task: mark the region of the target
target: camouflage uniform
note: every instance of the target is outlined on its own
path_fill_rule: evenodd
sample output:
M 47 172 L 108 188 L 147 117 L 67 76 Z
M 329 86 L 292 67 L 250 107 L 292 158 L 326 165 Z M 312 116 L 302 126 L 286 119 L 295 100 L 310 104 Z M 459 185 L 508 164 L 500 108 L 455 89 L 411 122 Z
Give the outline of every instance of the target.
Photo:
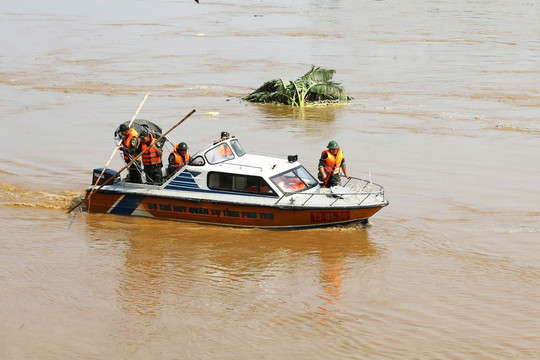
M 159 142 L 157 142 L 154 144 L 160 153 L 156 154 L 151 150 L 147 151 L 142 155 L 143 159 L 144 168 L 144 172 L 146 176 L 146 183 L 158 185 L 162 184 L 163 180 L 163 176 L 162 169 L 163 165 L 161 160 L 161 156 L 163 144 Z M 151 144 L 154 140 L 153 136 L 146 131 L 147 130 L 142 130 L 140 136 L 141 138 L 141 142 L 139 146 L 139 153 L 142 153 L 144 149 Z M 154 164 L 150 164 L 147 162 L 149 158 L 147 158 L 153 154 L 155 154 L 157 160 Z M 144 139 L 150 137 L 145 144 Z
M 326 187 L 341 186 L 341 177 L 339 174 L 335 175 L 331 175 L 330 173 L 328 180 L 328 182 L 326 183 Z M 323 178 L 321 174 L 319 172 L 318 177 L 319 181 L 324 184 L 326 181 L 326 178 Z
M 144 170 L 146 177 L 146 182 L 150 184 L 154 184 L 158 185 L 162 184 L 163 180 L 162 167 L 162 163 L 154 165 L 146 166 L 145 165 Z

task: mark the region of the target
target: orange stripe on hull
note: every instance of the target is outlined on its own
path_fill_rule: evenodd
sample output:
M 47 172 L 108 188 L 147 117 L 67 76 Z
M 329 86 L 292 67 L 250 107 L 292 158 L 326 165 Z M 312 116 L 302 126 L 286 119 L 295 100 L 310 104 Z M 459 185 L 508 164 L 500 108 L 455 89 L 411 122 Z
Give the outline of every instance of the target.
M 90 198 L 85 200 L 85 204 L 89 212 L 107 213 L 110 208 L 121 198 L 122 194 L 113 193 L 109 193 L 95 192 Z
M 333 225 L 347 223 L 367 219 L 381 209 L 381 207 L 371 208 L 343 209 L 312 209 L 306 208 L 286 209 L 267 206 L 243 205 L 220 203 L 205 201 L 193 201 L 152 197 L 145 197 L 129 211 L 117 212 L 131 215 L 192 222 L 217 224 L 244 227 L 279 228 L 293 227 L 294 228 Z M 111 207 L 119 200 L 121 195 L 116 193 L 104 193 L 100 192 L 94 194 L 87 206 L 89 212 L 116 212 Z M 131 195 L 125 195 L 127 199 Z

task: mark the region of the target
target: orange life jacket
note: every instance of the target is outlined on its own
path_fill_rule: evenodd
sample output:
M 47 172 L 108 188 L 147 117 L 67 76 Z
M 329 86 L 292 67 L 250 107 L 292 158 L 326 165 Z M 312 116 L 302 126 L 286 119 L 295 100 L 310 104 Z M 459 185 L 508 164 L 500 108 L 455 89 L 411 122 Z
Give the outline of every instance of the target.
M 306 186 L 304 183 L 297 178 L 291 178 L 293 179 L 288 179 L 285 184 L 285 187 L 289 189 L 298 190 L 305 188 Z
M 138 136 L 138 132 L 135 129 L 131 128 L 128 131 L 128 136 L 123 138 L 122 143 L 124 147 L 129 148 L 131 147 L 131 143 L 133 138 Z M 124 151 L 124 158 L 126 162 L 130 162 L 132 158 L 130 154 Z
M 251 192 L 255 192 L 259 191 L 261 193 L 267 193 L 269 189 L 269 186 L 267 185 L 263 185 L 259 187 L 257 186 L 250 186 L 245 189 L 247 191 Z
M 175 151 L 171 152 L 171 155 L 174 155 L 175 161 L 175 165 L 182 167 L 186 165 L 189 161 L 190 160 L 190 156 L 189 153 L 186 152 L 185 156 L 185 160 L 178 152 L 178 143 L 175 147 Z
M 161 157 L 157 152 L 156 148 L 153 145 L 149 150 L 145 152 L 142 156 L 144 166 L 154 165 L 161 164 Z M 154 140 L 153 134 L 149 134 L 149 139 L 150 139 L 148 144 L 142 143 L 141 144 L 141 152 L 147 149 L 150 143 L 151 144 Z
M 224 157 L 228 157 L 232 155 L 232 151 L 228 144 L 222 144 L 218 149 L 218 154 L 223 156 Z
M 324 170 L 328 173 L 335 175 L 339 174 L 340 169 L 342 161 L 343 161 L 343 153 L 341 149 L 338 149 L 338 152 L 335 157 L 330 151 L 331 150 L 326 150 L 322 152 L 322 155 L 327 154 L 326 162 L 325 163 Z

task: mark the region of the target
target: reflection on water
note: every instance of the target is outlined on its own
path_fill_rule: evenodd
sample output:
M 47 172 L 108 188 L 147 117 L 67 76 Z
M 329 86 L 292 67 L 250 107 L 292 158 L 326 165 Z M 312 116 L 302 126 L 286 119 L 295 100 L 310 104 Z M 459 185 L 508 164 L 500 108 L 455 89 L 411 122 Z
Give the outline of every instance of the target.
M 280 231 L 248 230 L 195 225 L 175 222 L 128 218 L 99 214 L 83 214 L 85 222 L 92 239 L 101 245 L 89 245 L 97 251 L 109 251 L 102 246 L 101 242 L 120 243 L 125 246 L 123 266 L 117 270 L 120 276 L 118 293 L 124 310 L 139 315 L 155 316 L 166 306 L 163 302 L 170 296 L 184 297 L 189 293 L 197 292 L 206 287 L 209 296 L 230 292 L 234 289 L 240 291 L 249 284 L 262 283 L 277 287 L 282 287 L 288 273 L 299 271 L 308 273 L 320 289 L 318 297 L 325 301 L 317 306 L 322 310 L 329 311 L 328 306 L 338 307 L 344 288 L 350 285 L 344 280 L 352 263 L 363 261 L 362 258 L 376 256 L 378 252 L 368 239 L 368 232 L 364 229 L 354 227 L 284 232 Z M 241 295 L 248 297 L 253 295 L 246 293 Z M 319 302 L 316 298 L 309 302 Z
M 263 118 L 277 121 L 281 119 L 285 120 L 289 119 L 302 120 L 309 120 L 308 123 L 303 124 L 303 126 L 308 126 L 315 128 L 318 122 L 334 122 L 342 110 L 343 112 L 343 107 L 352 106 L 352 104 L 337 104 L 325 106 L 303 107 L 295 107 L 271 104 L 249 104 L 256 108 L 261 113 Z

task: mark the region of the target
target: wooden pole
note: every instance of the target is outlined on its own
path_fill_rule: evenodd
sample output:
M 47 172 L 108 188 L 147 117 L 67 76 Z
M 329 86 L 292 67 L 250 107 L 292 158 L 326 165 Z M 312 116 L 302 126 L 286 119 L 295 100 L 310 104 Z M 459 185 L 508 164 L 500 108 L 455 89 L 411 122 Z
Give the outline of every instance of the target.
M 89 200 L 92 194 L 97 191 L 101 189 L 115 178 L 119 174 L 130 166 L 139 158 L 150 149 L 151 146 L 149 146 L 144 150 L 137 156 L 133 157 L 133 159 L 120 170 L 112 176 L 96 189 L 95 190 L 95 186 L 90 193 L 81 201 L 66 212 L 69 213 L 81 205 L 87 200 Z M 194 109 L 189 113 L 182 119 L 176 124 L 163 134 L 156 140 L 152 143 L 154 144 L 160 141 L 174 129 L 178 126 L 193 114 L 197 111 Z

